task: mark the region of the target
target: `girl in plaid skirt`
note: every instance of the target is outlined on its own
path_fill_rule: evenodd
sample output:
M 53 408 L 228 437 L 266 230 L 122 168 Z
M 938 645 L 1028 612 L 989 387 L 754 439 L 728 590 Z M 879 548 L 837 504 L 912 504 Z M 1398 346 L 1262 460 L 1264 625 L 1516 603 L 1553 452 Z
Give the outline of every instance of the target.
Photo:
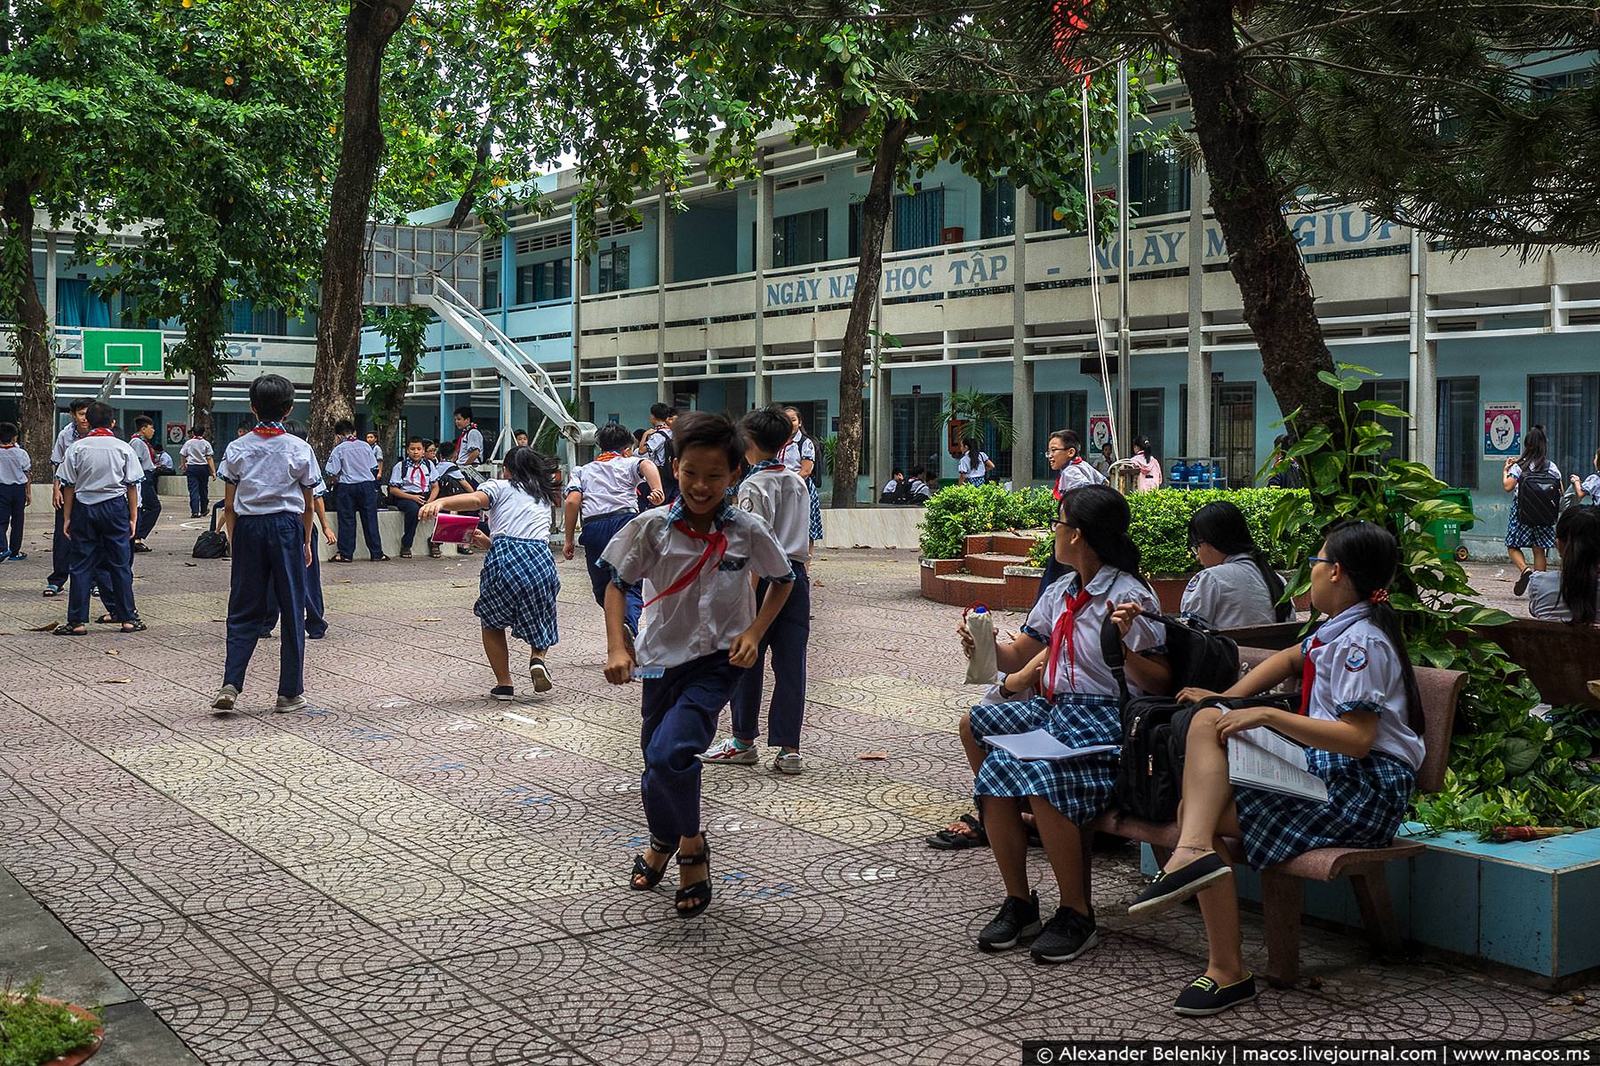
M 1132 693 L 1167 693 L 1171 674 L 1159 647 L 1162 630 L 1141 612 L 1159 615 L 1159 602 L 1139 574 L 1140 552 L 1128 535 L 1130 516 L 1126 499 L 1107 485 L 1091 485 L 1069 490 L 1062 498 L 1054 531 L 1056 560 L 1072 569 L 1042 594 L 1018 637 L 995 648 L 998 667 L 1008 675 L 1002 695 L 1017 694 L 1009 701 L 972 707 L 963 734 L 986 749 L 974 786 L 980 814 L 1007 893 L 999 911 L 977 938 L 981 951 L 1004 951 L 1037 934 L 1030 951 L 1036 962 L 1069 962 L 1098 943 L 1094 917 L 1084 890 L 1080 826 L 1108 808 L 1118 766 L 1115 752 L 1102 752 L 1060 761 L 1022 760 L 986 742 L 986 738 L 1044 730 L 1070 748 L 1121 744 L 1119 685 L 1101 655 L 1101 631 L 1108 614 L 1115 612 L 1126 648 L 1126 672 Z M 1030 890 L 1026 865 L 1027 833 L 1020 813 L 1026 797 L 1059 888 L 1061 904 L 1041 928 L 1038 896 Z M 957 630 L 970 657 L 974 648 L 964 622 Z M 1028 688 L 1046 694 L 1025 699 Z
M 1311 561 L 1311 596 L 1314 607 L 1328 618 L 1313 637 L 1272 657 L 1222 695 L 1235 697 L 1261 694 L 1294 677 L 1302 681 L 1300 713 L 1267 707 L 1199 708 L 1190 718 L 1183 772 L 1179 843 L 1159 876 L 1129 908 L 1130 919 L 1156 914 L 1198 893 L 1211 953 L 1206 971 L 1182 992 L 1174 1007 L 1179 1014 L 1209 1016 L 1255 997 L 1254 979 L 1243 965 L 1237 902 L 1229 862 L 1213 849 L 1216 836 L 1242 838 L 1245 861 L 1260 870 L 1316 848 L 1331 846 L 1376 847 L 1389 845 L 1404 818 L 1424 752 L 1420 698 L 1398 617 L 1389 605 L 1389 589 L 1400 554 L 1394 537 L 1385 529 L 1367 522 L 1344 522 L 1329 528 L 1322 550 Z M 1305 747 L 1309 769 L 1328 784 L 1326 802 L 1229 784 L 1228 737 L 1265 726 Z M 1179 698 L 1198 701 L 1216 694 L 1185 688 Z
M 484 648 L 496 681 L 490 696 L 507 702 L 514 697 L 506 630 L 533 647 L 528 671 L 536 692 L 546 692 L 553 686 L 544 653 L 558 641 L 556 599 L 560 585 L 549 543 L 553 522 L 553 509 L 558 501 L 556 479 L 559 472 L 553 460 L 523 445 L 508 452 L 503 460 L 502 479 L 485 482 L 475 490 L 438 499 L 422 508 L 418 519 L 433 519 L 442 511 L 487 512 L 491 532 L 480 578 L 480 594 L 474 609 L 481 621 Z M 481 545 L 483 533 L 474 531 Z

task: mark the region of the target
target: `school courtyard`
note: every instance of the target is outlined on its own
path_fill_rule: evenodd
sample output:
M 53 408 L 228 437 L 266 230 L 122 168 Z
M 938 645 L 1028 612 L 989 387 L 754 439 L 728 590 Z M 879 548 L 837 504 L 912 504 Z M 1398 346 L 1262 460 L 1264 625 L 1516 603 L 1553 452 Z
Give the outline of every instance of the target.
M 604 684 L 602 628 L 579 563 L 565 563 L 554 692 L 493 704 L 472 608 L 481 557 L 325 567 L 331 634 L 308 645 L 307 713 L 271 715 L 277 643 L 261 645 L 238 716 L 214 719 L 207 704 L 219 681 L 227 563 L 189 560 L 193 534 L 168 514 L 137 565 L 136 595 L 149 632 L 63 640 L 36 629 L 64 617 L 65 601 L 39 598 L 49 550 L 34 513 L 27 561 L 0 567 L 0 982 L 45 975 L 48 993 L 107 1005 L 109 1037 L 98 1063 L 173 1063 L 1018 1063 L 1025 1037 L 1600 1038 L 1600 994 L 1540 991 L 1435 955 L 1379 965 L 1356 937 L 1307 928 L 1302 984 L 1208 1022 L 1174 1017 L 1170 1001 L 1205 965 L 1198 915 L 1191 907 L 1131 930 L 1118 914 L 1140 879 L 1135 851 L 1098 856 L 1094 880 L 1103 944 L 1074 965 L 1040 967 L 1022 951 L 987 957 L 972 942 L 1002 897 L 987 851 L 933 852 L 922 839 L 968 808 L 969 776 L 953 731 L 977 691 L 963 687 L 955 610 L 920 600 L 912 552 L 824 551 L 817 562 L 805 776 L 782 779 L 761 766 L 708 769 L 705 793 L 716 897 L 708 914 L 686 922 L 673 915 L 668 890 L 629 892 L 626 870 L 645 840 L 638 796 L 638 691 Z M 1264 960 L 1259 918 L 1246 914 L 1247 957 Z M 1047 908 L 1056 900 L 1037 850 L 1033 860 Z

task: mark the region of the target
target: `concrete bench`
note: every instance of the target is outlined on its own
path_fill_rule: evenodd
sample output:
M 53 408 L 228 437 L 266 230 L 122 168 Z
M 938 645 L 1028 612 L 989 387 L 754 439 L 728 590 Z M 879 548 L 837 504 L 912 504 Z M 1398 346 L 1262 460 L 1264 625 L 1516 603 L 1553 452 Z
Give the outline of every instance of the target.
M 1392 953 L 1399 948 L 1400 937 L 1384 871 L 1386 863 L 1410 858 L 1422 852 L 1422 843 L 1397 838 L 1390 846 L 1378 848 L 1318 848 L 1260 872 L 1268 961 L 1265 977 L 1276 986 L 1290 986 L 1298 980 L 1300 933 L 1306 881 L 1330 882 L 1345 876 L 1350 880 L 1368 934 L 1381 952 Z M 1438 791 L 1443 785 L 1457 705 L 1466 682 L 1465 673 L 1420 667 L 1415 670 L 1423 705 L 1425 756 L 1417 775 L 1417 788 L 1424 793 Z M 1161 862 L 1177 844 L 1179 833 L 1176 823 L 1155 824 L 1112 810 L 1090 823 L 1088 828 L 1148 843 Z M 1241 665 L 1247 671 L 1272 656 L 1273 650 L 1240 647 Z M 1085 833 L 1083 869 L 1087 894 L 1092 833 Z M 1243 848 L 1237 839 L 1223 841 L 1236 864 Z

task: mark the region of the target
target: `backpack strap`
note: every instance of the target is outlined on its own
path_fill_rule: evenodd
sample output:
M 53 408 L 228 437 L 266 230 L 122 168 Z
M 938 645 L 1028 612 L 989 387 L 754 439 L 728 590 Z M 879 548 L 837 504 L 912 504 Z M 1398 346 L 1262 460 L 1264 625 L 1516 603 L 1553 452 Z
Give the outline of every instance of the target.
M 1100 637 L 1103 660 L 1111 671 L 1118 684 L 1121 704 L 1125 706 L 1130 698 L 1125 671 L 1125 657 L 1122 633 L 1109 613 L 1102 624 Z

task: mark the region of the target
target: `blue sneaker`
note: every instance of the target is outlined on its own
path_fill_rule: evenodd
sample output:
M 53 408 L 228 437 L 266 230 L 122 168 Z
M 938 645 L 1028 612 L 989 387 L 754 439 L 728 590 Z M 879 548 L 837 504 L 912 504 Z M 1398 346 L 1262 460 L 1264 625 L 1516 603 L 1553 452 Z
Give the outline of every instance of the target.
M 27 553 L 23 552 L 10 553 L 6 558 L 12 561 L 22 561 L 27 559 L 28 557 Z

